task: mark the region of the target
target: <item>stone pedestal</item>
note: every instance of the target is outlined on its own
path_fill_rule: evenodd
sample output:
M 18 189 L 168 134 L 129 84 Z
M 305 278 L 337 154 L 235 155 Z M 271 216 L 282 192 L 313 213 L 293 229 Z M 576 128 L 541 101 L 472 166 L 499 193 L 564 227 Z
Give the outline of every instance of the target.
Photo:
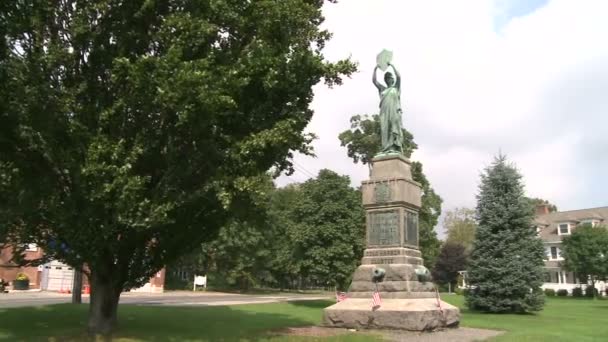
M 444 302 L 439 307 L 433 283 L 423 277 L 426 273 L 418 246 L 418 214 L 421 204 L 421 186 L 412 179 L 410 162 L 400 154 L 374 158 L 371 179 L 362 183 L 363 204 L 366 211 L 366 249 L 360 266 L 356 269 L 346 300 L 326 308 L 324 312 L 323 324 L 327 326 L 350 328 L 380 328 L 414 330 L 431 330 L 443 327 L 458 325 L 460 314 L 458 308 Z M 383 281 L 376 283 L 372 281 L 372 273 L 378 267 L 386 271 Z M 372 294 L 377 289 L 382 299 L 382 305 L 372 311 Z

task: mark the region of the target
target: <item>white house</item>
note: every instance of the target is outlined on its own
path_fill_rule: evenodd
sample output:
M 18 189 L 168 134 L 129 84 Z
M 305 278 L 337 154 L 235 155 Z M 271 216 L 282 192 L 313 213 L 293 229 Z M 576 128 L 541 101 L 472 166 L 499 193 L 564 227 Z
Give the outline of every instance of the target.
M 590 224 L 594 226 L 603 226 L 608 225 L 608 207 L 604 207 L 569 211 L 555 212 L 550 213 L 548 205 L 541 205 L 537 207 L 535 222 L 538 235 L 543 241 L 545 248 L 545 282 L 542 288 L 555 290 L 566 289 L 571 294 L 574 287 L 580 287 L 585 288 L 587 283 L 587 279 L 580 279 L 576 273 L 565 271 L 561 265 L 563 260 L 562 253 L 562 240 L 565 236 L 569 236 L 579 226 L 583 224 Z M 600 282 L 595 284 L 597 289 L 605 294 L 606 286 L 605 282 Z

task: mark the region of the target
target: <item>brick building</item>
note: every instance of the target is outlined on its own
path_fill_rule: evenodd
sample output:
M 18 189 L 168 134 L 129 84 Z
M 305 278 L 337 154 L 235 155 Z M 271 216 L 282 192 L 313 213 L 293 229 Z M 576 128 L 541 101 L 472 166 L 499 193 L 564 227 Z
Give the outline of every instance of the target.
M 13 248 L 7 247 L 0 250 L 0 278 L 8 282 L 12 282 L 16 277 L 18 273 L 25 273 L 28 277 L 30 281 L 30 288 L 48 291 L 59 291 L 72 289 L 74 274 L 74 269 L 68 265 L 57 260 L 53 260 L 45 264 L 38 266 L 31 266 L 21 267 L 10 261 L 13 255 Z M 138 292 L 146 292 L 159 293 L 164 291 L 165 273 L 165 269 L 161 269 L 147 284 L 140 288 L 132 290 Z M 28 260 L 40 259 L 43 255 L 43 250 L 34 244 L 30 244 L 26 250 L 25 257 Z M 83 276 L 83 286 L 88 283 L 86 276 Z

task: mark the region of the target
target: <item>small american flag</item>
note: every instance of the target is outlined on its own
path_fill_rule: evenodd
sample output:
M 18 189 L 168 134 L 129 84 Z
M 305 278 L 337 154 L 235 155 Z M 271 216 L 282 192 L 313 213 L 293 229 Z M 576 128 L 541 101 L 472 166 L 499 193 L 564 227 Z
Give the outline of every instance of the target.
M 373 294 L 372 299 L 372 309 L 375 309 L 380 307 L 382 302 L 381 299 L 380 295 L 377 289 L 377 287 Z
M 346 300 L 348 298 L 346 293 L 342 292 L 336 292 L 336 301 L 339 302 Z
M 441 302 L 439 294 L 437 287 L 435 287 L 436 294 L 437 304 L 439 310 L 443 315 L 443 310 L 441 306 Z

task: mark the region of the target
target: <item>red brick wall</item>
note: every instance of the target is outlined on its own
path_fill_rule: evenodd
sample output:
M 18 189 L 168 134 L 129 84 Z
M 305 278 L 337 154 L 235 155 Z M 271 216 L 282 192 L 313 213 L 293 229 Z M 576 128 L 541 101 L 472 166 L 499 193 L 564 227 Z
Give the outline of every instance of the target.
M 10 247 L 6 247 L 0 251 L 0 277 L 5 281 L 12 282 L 17 276 L 17 274 L 22 272 L 26 274 L 30 281 L 30 288 L 40 288 L 41 274 L 37 266 L 19 267 L 10 261 L 13 255 L 13 249 Z M 37 251 L 25 251 L 25 260 L 33 260 L 41 258 L 43 254 L 41 248 L 37 248 Z
M 23 272 L 30 278 L 30 288 L 40 288 L 42 271 L 38 271 L 38 267 L 19 267 L 10 261 L 13 254 L 12 248 L 6 247 L 0 251 L 0 276 L 4 281 L 11 282 L 16 278 L 17 274 Z M 150 285 L 155 288 L 164 288 L 165 276 L 165 269 L 160 270 L 154 277 L 150 278 Z M 36 252 L 26 252 L 26 260 L 32 260 L 43 257 L 43 252 L 41 248 L 38 248 Z M 83 275 L 83 286 L 90 284 L 87 276 Z

